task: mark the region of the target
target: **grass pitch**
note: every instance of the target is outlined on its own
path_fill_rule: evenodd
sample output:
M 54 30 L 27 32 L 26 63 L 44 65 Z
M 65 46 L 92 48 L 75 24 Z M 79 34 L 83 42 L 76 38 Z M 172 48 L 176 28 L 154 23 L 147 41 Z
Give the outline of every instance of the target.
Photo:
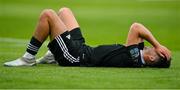
M 179 62 L 180 54 L 180 41 L 179 37 L 180 29 L 180 1 L 176 0 L 117 0 L 93 0 L 89 1 L 83 0 L 40 0 L 36 1 L 30 0 L 1 0 L 0 3 L 0 71 L 0 88 L 14 89 L 25 88 L 41 88 L 39 89 L 48 88 L 115 88 L 156 88 L 160 89 L 169 88 L 180 88 L 180 60 Z M 133 22 L 139 22 L 145 24 L 152 32 L 159 41 L 164 45 L 168 47 L 172 50 L 173 57 L 172 66 L 168 69 L 146 68 L 103 68 L 69 67 L 60 67 L 56 65 L 38 65 L 34 67 L 4 67 L 3 64 L 4 62 L 15 59 L 19 57 L 24 53 L 28 40 L 31 36 L 36 25 L 39 15 L 42 10 L 46 8 L 50 8 L 55 9 L 57 12 L 59 8 L 64 6 L 70 7 L 74 12 L 80 24 L 82 31 L 87 43 L 94 46 L 100 44 L 104 44 L 123 43 L 125 42 L 129 27 Z M 45 53 L 47 49 L 46 47 L 47 43 L 45 43 L 38 54 L 37 57 L 41 56 Z

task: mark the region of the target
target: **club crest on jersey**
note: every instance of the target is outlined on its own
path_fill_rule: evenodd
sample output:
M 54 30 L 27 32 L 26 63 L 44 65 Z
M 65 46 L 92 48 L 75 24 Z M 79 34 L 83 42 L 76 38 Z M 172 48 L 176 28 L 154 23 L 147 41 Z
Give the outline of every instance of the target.
M 71 37 L 70 33 L 69 35 L 66 36 L 66 38 L 70 39 Z
M 138 57 L 139 55 L 139 49 L 138 48 L 134 48 L 130 50 L 131 57 L 134 59 Z

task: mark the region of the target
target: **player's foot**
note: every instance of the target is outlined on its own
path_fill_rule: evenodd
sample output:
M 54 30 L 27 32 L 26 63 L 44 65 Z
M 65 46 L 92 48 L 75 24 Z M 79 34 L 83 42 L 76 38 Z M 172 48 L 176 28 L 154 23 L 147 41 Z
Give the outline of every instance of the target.
M 13 66 L 11 67 L 16 66 L 31 66 L 36 65 L 36 63 L 35 58 L 30 59 L 23 57 L 20 58 L 9 62 L 4 63 L 4 66 Z
M 53 54 L 49 51 L 45 54 L 45 55 L 37 60 L 36 61 L 37 64 L 56 64 L 57 63 L 54 58 Z

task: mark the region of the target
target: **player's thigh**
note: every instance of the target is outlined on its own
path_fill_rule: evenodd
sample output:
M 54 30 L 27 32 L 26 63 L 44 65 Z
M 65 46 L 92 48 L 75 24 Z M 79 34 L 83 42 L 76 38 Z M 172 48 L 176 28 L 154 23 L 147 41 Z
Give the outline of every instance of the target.
M 68 37 L 70 36 L 70 33 L 67 31 L 57 37 L 52 41 L 50 42 L 48 46 L 50 50 L 53 54 L 55 58 L 56 61 L 58 61 L 59 65 L 66 66 L 75 66 L 79 65 L 80 59 L 80 48 L 81 46 L 73 41 L 72 38 Z
M 79 27 L 79 25 L 74 15 L 70 9 L 65 7 L 63 8 L 61 8 L 58 13 L 58 15 L 63 22 L 65 24 L 69 31 L 73 30 L 75 28 Z
M 54 11 L 50 9 L 47 9 L 43 11 L 42 15 L 44 15 L 44 17 L 47 17 L 49 25 L 50 33 L 51 37 L 51 41 L 52 40 L 57 36 L 63 33 L 67 30 L 67 27 L 66 26 L 58 16 L 55 11 Z

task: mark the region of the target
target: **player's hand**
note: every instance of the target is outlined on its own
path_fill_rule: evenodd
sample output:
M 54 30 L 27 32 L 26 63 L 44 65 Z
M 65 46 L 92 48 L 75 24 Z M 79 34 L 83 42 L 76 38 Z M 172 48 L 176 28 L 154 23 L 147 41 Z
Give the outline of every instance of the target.
M 168 60 L 170 60 L 171 56 L 171 54 L 170 50 L 165 47 L 166 46 L 160 45 L 157 47 L 155 47 L 155 49 L 160 56 L 167 59 Z

